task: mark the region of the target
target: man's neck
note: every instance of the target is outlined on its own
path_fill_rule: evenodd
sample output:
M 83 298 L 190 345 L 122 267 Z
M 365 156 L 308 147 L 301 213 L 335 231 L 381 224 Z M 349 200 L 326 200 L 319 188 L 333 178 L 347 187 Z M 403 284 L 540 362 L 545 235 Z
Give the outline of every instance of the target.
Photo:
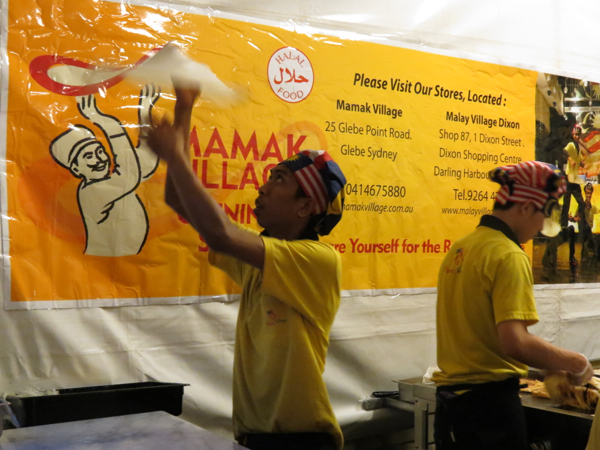
M 266 231 L 263 233 L 270 237 L 290 241 L 295 240 L 302 239 L 306 229 L 307 223 L 303 223 L 294 226 L 278 227 L 273 227 L 264 230 Z
M 494 210 L 491 215 L 503 221 L 512 231 L 518 239 L 518 223 L 521 218 L 515 214 L 512 208 L 508 210 Z M 519 241 L 519 245 L 523 243 Z

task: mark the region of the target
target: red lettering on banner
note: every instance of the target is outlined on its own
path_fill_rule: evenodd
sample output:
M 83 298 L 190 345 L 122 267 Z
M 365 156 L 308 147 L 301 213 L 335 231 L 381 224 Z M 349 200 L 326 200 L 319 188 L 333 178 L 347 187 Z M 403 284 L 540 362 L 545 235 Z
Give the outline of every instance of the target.
M 428 240 L 423 241 L 421 248 L 424 253 L 439 253 L 440 251 L 440 244 L 435 244 L 431 243 L 430 239 L 426 239 Z
M 270 164 L 266 166 L 263 172 L 263 184 L 266 184 L 268 180 L 271 169 L 272 169 L 277 166 L 276 165 L 276 164 Z
M 195 157 L 200 158 L 200 157 L 209 158 L 212 154 L 217 154 L 221 155 L 223 159 L 238 159 L 238 153 L 241 154 L 244 160 L 248 160 L 250 153 L 252 153 L 252 160 L 257 161 L 265 161 L 269 158 L 274 158 L 280 162 L 284 160 L 276 134 L 272 132 L 268 141 L 264 152 L 259 159 L 259 149 L 255 130 L 247 142 L 243 141 L 237 130 L 234 130 L 232 145 L 230 156 L 217 128 L 214 129 L 205 150 L 203 155 L 201 148 L 196 127 L 194 127 L 190 134 L 190 145 L 193 149 Z M 287 134 L 286 139 L 286 153 L 288 158 L 301 151 L 301 147 L 307 137 L 306 135 L 301 135 L 295 140 L 294 134 Z
M 219 184 L 213 177 L 212 183 L 208 183 L 208 159 L 213 155 L 221 155 L 222 159 L 230 159 L 237 160 L 240 154 L 243 160 L 260 161 L 266 161 L 272 158 L 280 162 L 284 159 L 276 133 L 271 133 L 263 154 L 259 155 L 258 139 L 255 130 L 245 143 L 238 132 L 234 130 L 231 149 L 226 148 L 218 128 L 214 128 L 203 153 L 199 140 L 197 129 L 195 126 L 190 133 L 190 146 L 195 156 L 192 161 L 193 169 L 206 188 L 213 189 L 224 189 L 233 190 L 244 189 L 249 185 L 253 186 L 256 191 L 260 186 L 256 171 L 257 169 L 252 162 L 248 162 L 244 168 L 241 180 L 238 185 L 230 181 L 230 177 L 237 181 L 237 168 L 234 174 L 230 174 L 227 161 L 221 161 L 221 180 Z M 293 134 L 286 134 L 287 158 L 302 151 L 301 147 L 308 136 L 302 135 L 296 138 Z M 267 183 L 269 176 L 269 172 L 277 164 L 268 164 L 262 171 L 262 182 Z M 198 164 L 201 159 L 202 165 Z M 229 155 L 228 150 L 232 151 Z M 215 164 L 214 160 L 211 164 Z
M 228 159 L 229 157 L 217 128 L 216 127 L 213 131 L 205 152 L 203 156 L 206 158 L 210 157 L 211 154 L 220 154 L 224 159 Z
M 256 219 L 252 206 L 248 204 L 236 204 L 233 210 L 230 205 L 223 203 L 219 203 L 219 205 L 224 211 L 227 216 L 233 221 L 242 224 L 250 224 L 252 218 Z M 201 244 L 198 248 L 198 251 L 203 252 L 208 252 L 210 249 L 200 234 L 199 237 Z M 183 223 L 188 223 L 180 215 L 179 218 Z
M 222 206 L 227 216 L 232 220 L 236 222 L 239 222 L 239 213 L 240 205 L 236 204 L 235 212 L 234 213 L 231 209 L 227 204 L 223 204 Z M 242 222 L 243 220 L 243 215 L 242 217 Z
M 224 189 L 228 189 L 237 190 L 238 186 L 237 185 L 229 184 L 227 182 L 227 163 L 225 160 L 222 164 L 222 188 Z
M 248 224 L 251 223 L 251 218 L 254 218 L 255 222 L 257 220 L 254 210 L 250 205 L 248 205 L 247 210 L 247 219 L 246 223 Z
M 196 128 L 195 126 L 190 134 L 190 145 L 194 150 L 194 154 L 197 158 L 201 156 L 201 151 L 197 134 Z
M 398 253 L 400 244 L 399 243 L 399 239 L 392 239 L 387 243 L 364 243 L 360 242 L 360 238 L 354 239 L 350 238 L 351 250 L 352 253 Z M 343 249 L 345 250 L 345 244 L 337 244 L 340 245 L 344 245 Z
M 414 243 L 408 242 L 407 243 L 408 239 L 404 239 L 402 243 L 402 252 L 405 253 L 416 253 L 421 245 L 418 243 Z
M 251 150 L 252 152 L 254 162 L 258 160 L 258 147 L 257 143 L 256 132 L 253 133 L 247 145 L 244 144 L 236 129 L 234 132 L 233 145 L 231 155 L 231 159 L 236 159 L 238 148 L 246 161 Z
M 263 155 L 260 161 L 266 161 L 270 157 L 277 158 L 278 161 L 282 163 L 283 159 L 276 137 L 274 133 L 272 133 Z
M 219 187 L 219 185 L 214 183 L 208 183 L 207 176 L 207 172 L 208 160 L 202 160 L 201 183 L 208 189 L 215 189 Z M 194 171 L 198 176 L 198 160 L 193 160 L 192 165 Z
M 296 143 L 294 143 L 294 137 L 292 134 L 288 134 L 287 139 L 287 158 L 288 158 L 300 152 L 300 147 L 305 140 L 307 136 L 303 135 L 301 135 Z
M 452 243 L 451 240 L 445 239 L 444 242 L 444 253 L 446 253 L 448 252 L 450 248 Z
M 346 248 L 346 244 L 344 243 L 340 243 L 336 244 L 332 244 L 336 250 L 340 253 L 345 253 Z
M 244 172 L 240 185 L 239 190 L 243 190 L 247 184 L 252 184 L 257 191 L 259 189 L 259 185 L 254 168 L 254 166 L 252 163 L 248 163 Z

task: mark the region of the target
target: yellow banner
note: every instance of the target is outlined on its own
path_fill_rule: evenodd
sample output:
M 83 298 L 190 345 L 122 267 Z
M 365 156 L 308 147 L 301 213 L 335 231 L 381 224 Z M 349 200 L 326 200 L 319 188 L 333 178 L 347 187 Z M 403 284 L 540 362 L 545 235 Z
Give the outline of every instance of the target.
M 77 3 L 77 14 L 61 14 L 70 8 L 65 3 L 10 1 L 8 23 L 8 96 L 4 188 L 7 195 L 2 232 L 10 265 L 5 268 L 5 307 L 28 301 L 27 307 L 76 300 L 137 299 L 139 305 L 150 300 L 170 302 L 186 298 L 206 298 L 237 292 L 237 288 L 221 273 L 208 265 L 205 243 L 163 201 L 165 173 L 137 137 L 152 115 L 172 111 L 174 99 L 170 86 L 81 77 L 77 73 L 97 73 L 98 68 L 133 66 L 170 41 L 177 42 L 190 59 L 207 64 L 222 82 L 238 90 L 240 101 L 228 107 L 204 100 L 194 110 L 190 152 L 195 172 L 234 221 L 257 229 L 253 209 L 258 187 L 265 182 L 269 169 L 292 154 L 305 149 L 326 149 L 347 175 L 346 204 L 342 221 L 324 241 L 333 244 L 343 256 L 343 290 L 360 292 L 435 287 L 440 262 L 452 242 L 473 229 L 482 215 L 491 209 L 496 186 L 487 179 L 489 169 L 534 158 L 536 72 L 315 33 L 304 34 L 242 18 L 236 20 L 156 8 L 84 0 Z

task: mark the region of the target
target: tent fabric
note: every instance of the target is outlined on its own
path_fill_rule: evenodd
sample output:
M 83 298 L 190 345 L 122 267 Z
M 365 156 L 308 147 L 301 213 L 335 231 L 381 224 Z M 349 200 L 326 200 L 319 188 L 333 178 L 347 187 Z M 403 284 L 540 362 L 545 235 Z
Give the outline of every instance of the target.
M 215 303 L 181 305 L 47 310 L 0 310 L 0 391 L 4 393 L 154 380 L 186 383 L 183 419 L 231 438 L 231 384 L 235 325 L 238 303 Z M 306 25 L 320 26 L 349 34 L 366 34 L 400 42 L 410 48 L 524 68 L 587 80 L 600 81 L 600 58 L 592 50 L 595 44 L 593 22 L 600 12 L 600 4 L 589 0 L 575 4 L 566 1 L 480 2 L 469 0 L 406 2 L 376 0 L 368 3 L 351 0 L 325 2 L 310 0 L 300 2 L 278 1 L 216 0 L 210 3 L 211 8 L 277 19 L 285 27 L 301 30 Z M 400 295 L 344 297 L 332 332 L 325 377 L 334 408 L 347 438 L 355 438 L 378 429 L 373 422 L 384 422 L 380 413 L 361 410 L 360 401 L 375 391 L 396 389 L 394 380 L 421 376 L 435 361 L 435 291 Z M 557 345 L 584 353 L 589 359 L 600 358 L 600 290 L 598 285 L 579 285 L 574 288 L 570 286 L 537 287 L 536 294 L 541 321 L 530 330 Z

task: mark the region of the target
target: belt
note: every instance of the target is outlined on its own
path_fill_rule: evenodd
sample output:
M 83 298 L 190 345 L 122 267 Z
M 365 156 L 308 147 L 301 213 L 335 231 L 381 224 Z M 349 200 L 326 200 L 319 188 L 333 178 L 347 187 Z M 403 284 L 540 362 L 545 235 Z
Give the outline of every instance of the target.
M 501 381 L 481 383 L 468 383 L 449 385 L 442 385 L 437 387 L 437 392 L 455 392 L 460 391 L 483 390 L 489 390 L 491 391 L 501 389 L 511 389 L 518 390 L 521 381 L 517 378 L 512 377 Z
M 242 445 L 252 449 L 254 448 L 278 450 L 300 450 L 304 449 L 308 450 L 329 449 L 336 449 L 333 437 L 328 433 L 314 433 L 252 433 L 241 436 L 237 441 Z

